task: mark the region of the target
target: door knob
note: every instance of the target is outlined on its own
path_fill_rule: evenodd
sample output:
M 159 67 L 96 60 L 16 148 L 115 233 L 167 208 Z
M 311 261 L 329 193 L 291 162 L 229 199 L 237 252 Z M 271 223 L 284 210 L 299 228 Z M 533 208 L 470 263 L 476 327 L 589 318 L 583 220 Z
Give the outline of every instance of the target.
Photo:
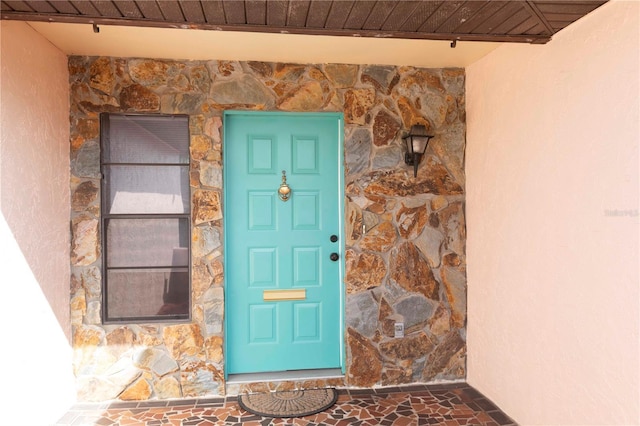
M 338 236 L 336 235 L 331 235 L 330 237 L 330 241 L 333 242 L 337 242 L 338 240 Z
M 330 260 L 335 261 L 336 261 L 340 258 L 339 257 L 338 253 L 334 253 L 336 252 L 330 254 Z

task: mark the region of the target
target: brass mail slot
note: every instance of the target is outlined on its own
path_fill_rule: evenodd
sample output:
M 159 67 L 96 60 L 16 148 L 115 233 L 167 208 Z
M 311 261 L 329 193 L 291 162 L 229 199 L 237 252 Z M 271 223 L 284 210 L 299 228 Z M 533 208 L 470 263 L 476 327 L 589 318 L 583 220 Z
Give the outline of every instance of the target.
M 306 300 L 306 289 L 283 289 L 279 290 L 263 290 L 263 301 L 276 301 L 299 300 Z

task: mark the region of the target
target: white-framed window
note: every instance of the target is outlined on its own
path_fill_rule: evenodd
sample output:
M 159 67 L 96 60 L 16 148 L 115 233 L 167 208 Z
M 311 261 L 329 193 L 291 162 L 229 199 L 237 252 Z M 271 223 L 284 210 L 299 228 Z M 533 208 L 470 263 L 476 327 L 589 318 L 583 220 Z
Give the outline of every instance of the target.
M 189 168 L 189 134 L 188 115 L 137 115 L 104 113 L 100 115 L 101 131 L 101 227 L 103 283 L 103 319 L 104 323 L 179 320 L 190 318 L 190 244 L 191 236 Z

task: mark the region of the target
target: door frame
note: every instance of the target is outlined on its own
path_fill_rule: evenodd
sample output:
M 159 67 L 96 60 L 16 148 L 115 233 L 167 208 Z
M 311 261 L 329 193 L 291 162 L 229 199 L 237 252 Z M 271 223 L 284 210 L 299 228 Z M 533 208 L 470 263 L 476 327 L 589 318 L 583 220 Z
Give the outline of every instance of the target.
M 226 278 L 228 269 L 226 250 L 230 236 L 226 231 L 224 221 L 228 216 L 226 198 L 227 200 L 227 173 L 228 167 L 234 167 L 227 164 L 226 150 L 228 142 L 225 130 L 227 118 L 235 116 L 245 116 L 304 117 L 310 118 L 317 117 L 335 117 L 338 125 L 336 138 L 338 146 L 337 152 L 338 190 L 338 208 L 339 212 L 338 223 L 340 234 L 340 250 L 342 254 L 339 261 L 339 311 L 340 315 L 339 322 L 339 354 L 341 373 L 346 374 L 346 352 L 345 341 L 346 311 L 345 260 L 346 249 L 345 244 L 345 181 L 344 158 L 344 114 L 340 112 L 293 112 L 225 110 L 222 119 L 222 159 L 223 189 L 222 194 L 223 216 L 223 272 L 225 277 L 223 281 L 224 297 L 224 311 L 228 312 L 227 282 Z M 224 374 L 225 382 L 228 378 L 228 370 L 225 365 L 229 349 L 227 345 L 229 332 L 229 324 L 227 320 L 227 315 L 223 315 L 223 352 Z

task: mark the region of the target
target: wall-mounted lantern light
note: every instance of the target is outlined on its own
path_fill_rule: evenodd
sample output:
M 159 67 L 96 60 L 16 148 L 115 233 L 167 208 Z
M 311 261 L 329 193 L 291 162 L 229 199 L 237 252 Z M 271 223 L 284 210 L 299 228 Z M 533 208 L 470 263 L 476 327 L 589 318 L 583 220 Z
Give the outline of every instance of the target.
M 417 171 L 420 160 L 426 149 L 429 141 L 433 136 L 427 134 L 426 126 L 418 124 L 412 126 L 408 135 L 402 137 L 406 144 L 407 151 L 405 154 L 405 164 L 414 166 L 414 177 L 417 177 Z

